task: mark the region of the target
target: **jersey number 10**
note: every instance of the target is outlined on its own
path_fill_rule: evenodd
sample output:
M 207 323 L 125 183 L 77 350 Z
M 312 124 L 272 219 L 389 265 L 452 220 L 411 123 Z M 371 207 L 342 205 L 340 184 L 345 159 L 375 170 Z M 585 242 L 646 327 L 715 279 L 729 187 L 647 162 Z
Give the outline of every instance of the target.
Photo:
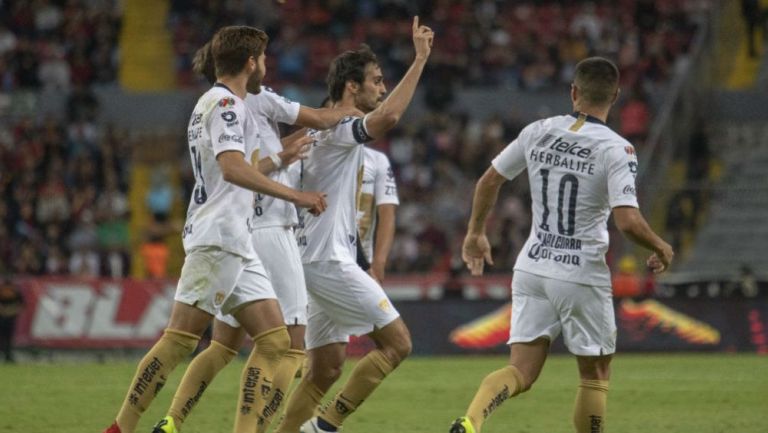
M 558 234 L 566 236 L 572 236 L 575 232 L 575 211 L 577 200 L 579 182 L 577 177 L 572 174 L 564 174 L 560 180 L 557 202 L 558 224 Z M 548 187 L 550 170 L 541 168 L 540 173 L 542 177 L 542 200 L 543 210 L 542 221 L 539 227 L 545 231 L 550 232 L 548 220 L 550 212 L 548 200 Z M 565 216 L 563 210 L 566 192 L 569 187 L 567 209 L 567 213 Z

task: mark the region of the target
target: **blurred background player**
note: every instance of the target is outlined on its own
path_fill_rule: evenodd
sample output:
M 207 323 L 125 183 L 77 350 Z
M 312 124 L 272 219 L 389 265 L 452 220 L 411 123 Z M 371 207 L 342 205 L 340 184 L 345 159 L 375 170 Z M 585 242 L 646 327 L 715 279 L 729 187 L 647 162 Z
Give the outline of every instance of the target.
M 188 140 L 196 180 L 182 236 L 187 254 L 178 285 L 171 317 L 165 333 L 139 363 L 137 371 L 115 422 L 106 433 L 133 433 L 140 417 L 165 383 L 170 372 L 195 349 L 201 335 L 218 311 L 233 314 L 254 340 L 255 346 L 244 367 L 234 431 L 250 433 L 255 430 L 259 415 L 256 409 L 264 406 L 264 397 L 259 390 L 262 383 L 271 381 L 277 364 L 289 347 L 290 341 L 274 292 L 253 249 L 249 234 L 249 224 L 253 191 L 274 195 L 321 213 L 325 209 L 323 194 L 296 191 L 269 179 L 247 162 L 258 145 L 254 122 L 243 101 L 249 88 L 258 90 L 265 72 L 264 57 L 267 35 L 252 27 L 234 26 L 221 29 L 212 40 L 212 54 L 215 62 L 217 83 L 199 99 L 189 121 Z
M 18 286 L 9 278 L 4 278 L 0 284 L 0 348 L 6 363 L 14 363 L 13 344 L 17 318 L 21 312 L 24 305 L 24 298 Z
M 401 81 L 384 101 L 386 90 L 375 54 L 366 46 L 341 54 L 332 62 L 328 76 L 329 95 L 336 106 L 355 107 L 367 113 L 364 118 L 350 117 L 328 131 L 313 132 L 315 142 L 301 170 L 302 187 L 312 189 L 321 187 L 329 190 L 329 212 L 322 216 L 301 215 L 297 233 L 310 299 L 307 345 L 309 360 L 309 370 L 289 399 L 283 420 L 275 431 L 282 433 L 336 431 L 344 421 L 411 352 L 411 341 L 408 329 L 380 285 L 356 264 L 357 223 L 356 217 L 363 174 L 364 144 L 380 137 L 395 126 L 410 103 L 429 55 L 434 34 L 428 27 L 419 25 L 418 17 L 414 17 L 412 28 L 415 59 Z M 358 362 L 347 382 L 317 418 L 310 419 L 327 391 L 340 376 L 350 335 L 368 334 L 378 346 Z
M 482 275 L 485 262 L 492 264 L 491 249 L 485 231 L 486 220 L 497 199 L 500 187 L 507 180 L 512 180 L 527 168 L 533 204 L 533 229 L 515 265 L 512 286 L 512 309 L 509 365 L 486 376 L 464 416 L 453 422 L 449 433 L 479 433 L 486 419 L 506 400 L 529 389 L 536 380 L 545 362 L 551 342 L 562 332 L 568 350 L 577 356 L 580 381 L 572 420 L 578 433 L 601 433 L 604 429 L 611 356 L 615 352 L 616 330 L 612 299 L 610 273 L 605 261 L 608 244 L 607 220 L 612 212 L 617 226 L 628 238 L 653 252 L 647 265 L 657 273 L 666 270 L 673 257 L 672 248 L 651 230 L 638 208 L 635 186 L 637 159 L 631 144 L 605 125 L 607 116 L 619 93 L 619 71 L 613 63 L 603 58 L 591 57 L 577 63 L 571 90 L 574 114 L 553 117 L 532 123 L 494 159 L 491 166 L 477 183 L 468 230 L 463 247 L 463 258 L 473 275 Z
M 384 153 L 366 146 L 364 158 L 363 176 L 357 216 L 358 231 L 361 247 L 365 260 L 370 267 L 367 272 L 381 285 L 385 275 L 387 261 L 394 237 L 396 225 L 396 209 L 399 204 L 395 177 L 389 160 Z
M 300 255 L 293 230 L 298 221 L 294 204 L 257 192 L 254 196 L 252 218 L 250 223 L 253 246 L 266 271 L 278 299 L 291 340 L 291 344 L 272 379 L 271 394 L 258 425 L 260 431 L 266 430 L 272 416 L 277 411 L 291 381 L 304 360 L 304 337 L 307 321 L 307 295 Z M 254 151 L 252 160 L 258 163 L 260 171 L 279 183 L 296 188 L 286 169 L 301 156 L 312 139 L 304 134 L 292 134 L 290 143 L 283 151 L 278 123 L 303 126 L 320 130 L 330 128 L 346 116 L 360 114 L 359 109 L 346 107 L 313 109 L 288 100 L 263 85 L 258 93 L 248 93 L 244 101 L 256 121 L 260 148 Z M 192 361 L 175 395 L 167 416 L 155 428 L 155 433 L 172 433 L 178 430 L 220 370 L 234 358 L 242 344 L 245 332 L 233 316 L 219 313 L 214 320 L 212 344 Z M 195 53 L 195 70 L 213 84 L 216 80 L 210 42 Z

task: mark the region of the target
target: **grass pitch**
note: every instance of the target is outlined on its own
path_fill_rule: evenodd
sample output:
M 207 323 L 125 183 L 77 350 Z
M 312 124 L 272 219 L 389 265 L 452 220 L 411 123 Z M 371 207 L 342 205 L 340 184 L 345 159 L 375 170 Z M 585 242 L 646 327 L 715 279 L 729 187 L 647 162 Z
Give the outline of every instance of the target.
M 768 432 L 768 358 L 751 355 L 700 354 L 696 355 L 620 355 L 614 359 L 606 430 L 618 433 L 764 433 Z M 133 360 L 104 363 L 40 363 L 0 366 L 0 432 L 39 433 L 100 433 L 112 420 L 126 391 L 135 366 Z M 346 433 L 445 433 L 450 422 L 463 413 L 483 377 L 506 362 L 504 357 L 412 358 L 389 378 L 345 425 Z M 573 401 L 578 381 L 574 359 L 566 356 L 552 356 L 532 390 L 505 403 L 486 424 L 483 433 L 572 433 L 570 421 Z M 227 367 L 208 390 L 184 427 L 184 433 L 229 433 L 232 429 L 238 383 L 242 360 Z M 149 433 L 152 425 L 163 416 L 186 365 L 181 365 L 139 424 L 138 432 Z

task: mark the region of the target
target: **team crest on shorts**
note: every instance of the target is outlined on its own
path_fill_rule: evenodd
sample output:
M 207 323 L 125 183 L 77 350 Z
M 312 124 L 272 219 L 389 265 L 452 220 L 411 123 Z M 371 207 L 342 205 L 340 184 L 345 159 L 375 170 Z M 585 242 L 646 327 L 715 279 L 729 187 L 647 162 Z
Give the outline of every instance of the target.
M 389 311 L 391 305 L 388 299 L 383 299 L 378 303 L 378 307 L 383 311 Z
M 219 305 L 223 303 L 225 296 L 226 295 L 222 292 L 216 292 L 214 300 L 214 304 Z

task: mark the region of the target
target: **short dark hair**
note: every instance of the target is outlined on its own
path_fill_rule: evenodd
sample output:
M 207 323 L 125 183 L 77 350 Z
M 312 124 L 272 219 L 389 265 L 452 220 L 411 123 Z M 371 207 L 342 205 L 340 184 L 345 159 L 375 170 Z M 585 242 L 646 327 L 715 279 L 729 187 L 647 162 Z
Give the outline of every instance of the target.
M 574 84 L 579 90 L 579 94 L 589 105 L 604 105 L 612 102 L 618 88 L 619 80 L 619 71 L 616 65 L 610 60 L 600 57 L 590 57 L 580 61 L 576 66 L 574 77 Z
M 346 51 L 335 58 L 331 63 L 327 78 L 328 93 L 332 101 L 336 102 L 342 99 L 347 80 L 362 84 L 365 78 L 365 69 L 368 64 L 378 64 L 378 59 L 368 45 L 362 44 L 358 49 Z
M 195 53 L 192 63 L 194 72 L 201 75 L 211 84 L 215 83 L 216 79 L 216 72 L 211 49 L 211 42 L 209 41 Z
M 216 76 L 235 75 L 242 71 L 247 60 L 252 56 L 260 56 L 266 48 L 268 37 L 264 32 L 256 28 L 247 26 L 228 26 L 220 29 L 214 36 L 211 42 L 211 52 L 214 61 Z

